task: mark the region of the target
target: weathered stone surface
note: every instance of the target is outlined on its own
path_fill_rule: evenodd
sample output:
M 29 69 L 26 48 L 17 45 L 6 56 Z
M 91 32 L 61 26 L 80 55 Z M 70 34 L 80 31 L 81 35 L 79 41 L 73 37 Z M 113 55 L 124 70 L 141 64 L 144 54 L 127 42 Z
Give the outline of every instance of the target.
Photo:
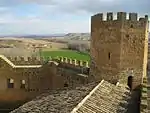
M 98 83 L 92 83 L 84 86 L 78 87 L 74 89 L 56 90 L 51 91 L 43 94 L 39 96 L 33 100 L 27 103 L 15 110 L 10 113 L 70 113 L 73 108 L 91 91 Z
M 150 111 L 150 86 L 149 88 L 150 81 L 149 74 L 147 78 L 146 76 L 143 81 L 141 92 L 141 96 L 140 101 L 141 101 L 140 106 L 140 112 L 143 113 L 149 113 Z
M 118 86 L 111 84 L 106 81 L 101 81 L 101 83 L 96 86 L 90 93 L 90 94 L 85 97 L 78 105 L 76 108 L 75 107 L 71 113 L 103 113 L 125 113 L 127 110 L 128 103 L 130 99 L 130 91 L 123 86 L 120 85 Z
M 74 89 L 57 90 L 48 92 L 43 94 L 39 96 L 33 100 L 27 103 L 15 110 L 9 113 L 71 113 L 90 113 L 94 112 L 99 113 L 103 112 L 104 113 L 116 113 L 120 112 L 123 113 L 127 111 L 128 101 L 129 103 L 130 97 L 130 91 L 123 85 L 114 85 L 104 80 L 100 82 L 102 83 L 91 83 L 84 86 L 78 87 Z M 77 111 L 75 110 L 73 110 L 73 108 L 77 109 Z M 89 95 L 89 98 L 87 100 L 86 98 L 88 97 Z M 84 101 L 83 103 L 81 102 Z
M 75 87 L 81 84 L 86 84 L 87 80 L 88 68 L 84 66 L 76 66 L 73 64 L 62 63 L 54 61 L 45 62 L 44 64 L 40 65 L 31 65 L 35 59 L 30 59 L 26 61 L 30 63 L 28 64 L 23 64 L 24 61 L 21 57 L 19 60 L 17 56 L 15 59 L 8 58 L 0 54 L 0 101 L 12 102 L 21 101 L 25 101 L 30 100 L 44 91 L 51 89 L 54 89 L 68 87 Z M 13 87 L 11 88 L 8 87 L 10 81 L 9 80 L 13 81 Z M 22 81 L 24 81 L 24 88 L 20 87 L 22 86 Z M 19 64 L 14 64 L 17 60 Z
M 143 18 L 143 20 L 127 20 L 126 18 L 126 14 L 127 13 L 123 12 L 122 13 L 118 13 L 117 16 L 124 19 L 110 20 L 105 20 L 107 21 L 100 20 L 100 16 L 92 16 L 91 21 L 91 67 L 91 71 L 90 75 L 95 77 L 95 79 L 103 80 L 101 79 L 103 79 L 113 83 L 120 81 L 123 83 L 127 84 L 127 78 L 132 75 L 126 74 L 129 73 L 132 69 L 134 72 L 134 81 L 132 82 L 133 88 L 133 89 L 140 85 L 142 80 L 142 76 L 146 76 L 147 63 L 148 43 L 148 22 L 147 18 Z M 123 72 L 125 72 L 126 73 L 125 77 L 119 74 Z
M 148 93 L 147 91 L 148 95 L 148 113 L 150 112 L 150 86 L 148 86 Z M 150 85 L 150 75 L 148 75 L 148 85 Z

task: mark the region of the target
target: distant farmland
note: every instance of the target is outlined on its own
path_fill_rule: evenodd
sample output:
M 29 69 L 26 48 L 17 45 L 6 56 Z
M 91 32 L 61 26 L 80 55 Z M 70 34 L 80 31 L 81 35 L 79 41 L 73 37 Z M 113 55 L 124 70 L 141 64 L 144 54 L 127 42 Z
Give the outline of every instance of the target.
M 41 56 L 46 57 L 52 56 L 50 57 L 54 58 L 58 56 L 67 57 L 68 58 L 75 59 L 79 60 L 90 61 L 90 57 L 89 54 L 85 53 L 77 52 L 78 51 L 64 50 L 56 50 L 52 51 L 43 51 L 41 52 Z

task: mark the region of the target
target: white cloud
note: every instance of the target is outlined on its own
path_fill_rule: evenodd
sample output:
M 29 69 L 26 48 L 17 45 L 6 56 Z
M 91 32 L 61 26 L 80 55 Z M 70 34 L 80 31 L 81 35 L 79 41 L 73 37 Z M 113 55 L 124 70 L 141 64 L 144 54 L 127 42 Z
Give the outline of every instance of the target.
M 45 5 L 54 6 L 55 8 L 56 9 L 61 12 L 73 12 L 71 13 L 83 11 L 91 13 L 99 12 L 106 12 L 111 10 L 112 11 L 118 11 L 120 10 L 130 12 L 130 11 L 143 12 L 141 13 L 145 12 L 145 13 L 150 11 L 150 10 L 149 6 L 150 2 L 149 0 L 131 0 L 64 0 L 66 1 L 58 0 L 28 0 L 28 2 L 36 3 L 40 5 Z M 27 0 L 23 0 L 21 1 L 25 1 Z
M 149 0 L 143 0 L 145 1 L 139 0 L 140 1 L 134 0 L 64 0 L 66 1 L 60 0 L 0 0 L 0 34 L 17 33 L 17 34 L 24 33 L 38 33 L 42 34 L 70 32 L 89 32 L 90 30 L 90 16 L 98 12 L 106 12 L 111 11 L 116 12 L 121 11 L 132 12 L 136 12 L 140 14 L 140 15 L 149 14 L 150 16 L 150 10 L 149 6 L 150 2 Z M 33 3 L 35 5 L 39 8 L 39 12 L 40 11 L 38 15 L 33 13 L 25 12 L 27 13 L 26 15 L 22 17 L 14 13 L 16 12 L 11 9 L 16 8 L 15 10 L 17 10 L 17 5 L 21 5 L 22 4 L 26 4 L 27 6 L 29 3 L 31 8 Z M 78 18 L 78 17 L 83 17 L 79 19 Z
M 59 33 L 76 32 L 89 32 L 89 21 L 87 20 L 88 21 L 73 20 L 61 22 L 61 21 L 50 20 L 46 20 L 40 19 L 42 20 L 35 18 L 31 19 L 27 18 L 26 19 L 10 21 L 9 20 L 1 21 L 0 23 L 2 26 L 0 28 L 0 35 L 9 34 L 22 34 L 20 33 L 27 34 L 48 34 Z
M 149 4 L 150 4 L 150 0 L 117 0 L 64 0 L 66 1 L 60 0 L 0 0 L 0 4 L 1 6 L 10 7 L 22 4 L 31 4 L 46 5 L 53 6 L 58 10 L 61 12 L 76 12 L 83 11 L 90 12 L 94 13 L 98 11 L 102 12 L 109 11 L 116 11 L 120 10 L 127 11 L 146 12 L 145 13 L 150 11 Z

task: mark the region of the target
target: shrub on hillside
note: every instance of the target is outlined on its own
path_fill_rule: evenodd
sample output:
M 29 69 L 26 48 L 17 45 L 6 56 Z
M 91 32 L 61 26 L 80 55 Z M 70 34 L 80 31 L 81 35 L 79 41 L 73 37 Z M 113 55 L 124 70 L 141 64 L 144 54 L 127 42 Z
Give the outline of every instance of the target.
M 86 43 L 68 43 L 68 49 L 73 50 L 75 50 L 81 52 L 89 52 L 90 48 L 90 46 Z

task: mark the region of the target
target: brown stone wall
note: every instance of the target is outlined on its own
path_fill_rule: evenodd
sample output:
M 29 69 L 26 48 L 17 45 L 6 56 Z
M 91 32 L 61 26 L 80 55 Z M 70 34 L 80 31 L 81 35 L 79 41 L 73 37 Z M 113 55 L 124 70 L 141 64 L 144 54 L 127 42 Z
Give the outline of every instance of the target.
M 82 84 L 86 83 L 87 77 L 84 77 L 77 74 L 81 72 L 81 68 L 80 66 L 76 66 L 72 64 L 61 63 L 57 65 L 56 65 L 52 63 L 51 65 L 45 65 L 47 66 L 43 67 L 43 71 L 41 71 L 42 79 L 41 86 L 43 87 L 40 89 L 47 88 L 45 89 L 49 88 L 50 89 L 65 88 L 64 86 L 65 84 L 69 85 L 66 87 L 74 87 L 79 85 Z M 84 71 L 82 72 L 86 72 L 86 68 L 82 70 Z M 45 76 L 44 74 L 45 71 Z
M 45 66 L 40 68 L 13 68 L 9 65 L 2 59 L 0 59 L 0 65 L 1 63 L 0 72 L 0 101 L 10 101 L 8 102 L 14 101 L 21 100 L 23 101 L 27 99 L 32 98 L 40 93 L 40 91 L 51 88 L 51 76 L 48 75 L 52 74 L 48 72 L 50 72 Z M 7 81 L 7 79 L 13 79 L 14 81 L 14 88 L 8 88 Z M 25 89 L 21 89 L 21 80 L 25 80 Z M 44 77 L 44 81 L 43 83 L 43 79 Z M 11 100 L 9 99 L 12 98 Z
M 21 84 L 21 80 L 25 80 L 27 83 L 27 77 L 24 75 L 23 75 L 21 70 L 18 70 L 10 68 L 11 67 L 4 62 L 5 61 L 0 60 L 1 65 L 0 70 L 0 101 L 7 101 L 11 102 L 11 101 L 13 102 L 19 100 L 26 100 L 28 98 L 28 94 L 25 89 L 22 89 L 20 88 Z M 10 78 L 14 80 L 14 88 L 10 89 L 7 86 L 7 79 L 11 79 Z M 26 83 L 26 88 L 28 87 Z
M 132 70 L 133 70 L 133 84 L 132 82 L 133 88 L 141 84 L 142 82 L 142 77 L 145 76 L 146 76 L 147 62 L 148 43 L 148 38 L 146 34 L 147 34 L 147 26 L 145 21 L 133 21 L 127 20 L 129 21 L 124 21 L 124 23 L 122 25 L 122 34 L 121 51 L 121 62 L 120 66 L 121 70 L 119 71 L 123 71 L 126 70 L 126 73 L 130 73 L 128 72 Z M 122 79 L 122 76 L 120 76 L 120 79 Z M 129 75 L 127 74 L 127 78 Z
M 62 76 L 63 76 L 63 78 L 64 84 L 68 84 L 68 87 L 76 87 L 82 84 L 86 84 L 87 82 L 87 77 L 81 76 L 76 73 L 66 72 L 68 71 L 64 72 Z
M 21 101 L 25 101 L 34 97 L 43 92 L 51 89 L 64 88 L 65 83 L 66 84 L 69 85 L 66 87 L 74 87 L 81 84 L 87 83 L 86 79 L 87 77 L 80 76 L 76 70 L 80 70 L 81 67 L 80 66 L 70 65 L 71 64 L 68 65 L 64 63 L 64 65 L 60 64 L 56 62 L 49 62 L 45 64 L 41 65 L 43 66 L 39 68 L 14 68 L 12 67 L 6 62 L 2 59 L 0 57 L 0 102 L 15 102 L 19 100 Z M 14 81 L 14 88 L 8 88 L 7 81 L 7 79 L 13 79 Z M 25 89 L 21 89 L 21 80 L 25 80 Z M 75 71 L 70 71 L 70 69 L 74 69 L 76 67 Z M 85 67 L 84 72 L 88 70 Z
M 136 67 L 140 68 L 144 65 L 142 65 L 144 60 L 145 38 L 145 31 L 143 30 L 144 28 L 139 21 L 132 22 L 130 21 L 125 21 L 122 30 L 122 39 L 121 52 L 122 50 L 121 55 L 121 66 L 125 68 L 132 68 L 136 66 Z M 133 26 L 133 28 L 130 27 Z
M 120 81 L 127 84 L 128 77 L 131 70 L 133 70 L 132 76 L 133 74 L 134 76 L 132 85 L 135 86 L 139 85 L 142 81 L 142 76 L 146 76 L 147 60 L 148 44 L 147 46 L 148 36 L 148 20 L 146 15 L 145 18 L 141 18 L 140 20 L 137 20 L 137 14 L 135 13 L 130 13 L 129 16 L 129 20 L 127 20 L 126 16 L 127 16 L 125 12 L 120 12 L 118 13 L 117 14 L 117 20 L 113 20 L 112 14 L 110 13 L 107 14 L 107 19 L 105 22 L 103 19 L 103 14 L 99 14 L 92 16 L 91 21 L 91 64 L 90 69 L 91 67 L 90 75 L 94 76 L 95 80 L 100 80 L 104 79 L 110 82 L 115 83 L 118 81 Z
M 56 82 L 53 81 L 54 79 L 57 75 L 56 76 L 57 70 L 57 65 L 53 64 L 55 63 L 50 63 L 45 65 L 44 65 L 41 70 L 39 74 L 41 76 L 40 89 L 46 90 L 49 89 L 54 89 L 55 88 L 54 83 L 57 83 L 58 85 L 61 83 L 56 81 Z
M 53 83 L 52 85 L 53 89 L 60 88 L 65 88 L 65 84 L 69 85 L 66 87 L 75 87 L 82 84 L 86 84 L 87 82 L 87 75 L 86 77 L 79 75 L 78 74 L 78 73 L 72 70 L 67 69 L 59 67 L 58 69 L 57 67 L 57 73 L 54 77 L 53 75 L 52 83 Z
M 110 81 L 110 82 L 115 81 L 117 77 L 114 76 L 117 75 L 120 61 L 121 43 L 121 35 L 119 29 L 121 29 L 121 23 L 115 20 L 113 21 L 101 21 L 94 18 L 98 18 L 97 16 L 93 16 L 92 18 L 91 33 L 91 68 L 91 72 L 97 81 L 97 79 L 104 79 Z

